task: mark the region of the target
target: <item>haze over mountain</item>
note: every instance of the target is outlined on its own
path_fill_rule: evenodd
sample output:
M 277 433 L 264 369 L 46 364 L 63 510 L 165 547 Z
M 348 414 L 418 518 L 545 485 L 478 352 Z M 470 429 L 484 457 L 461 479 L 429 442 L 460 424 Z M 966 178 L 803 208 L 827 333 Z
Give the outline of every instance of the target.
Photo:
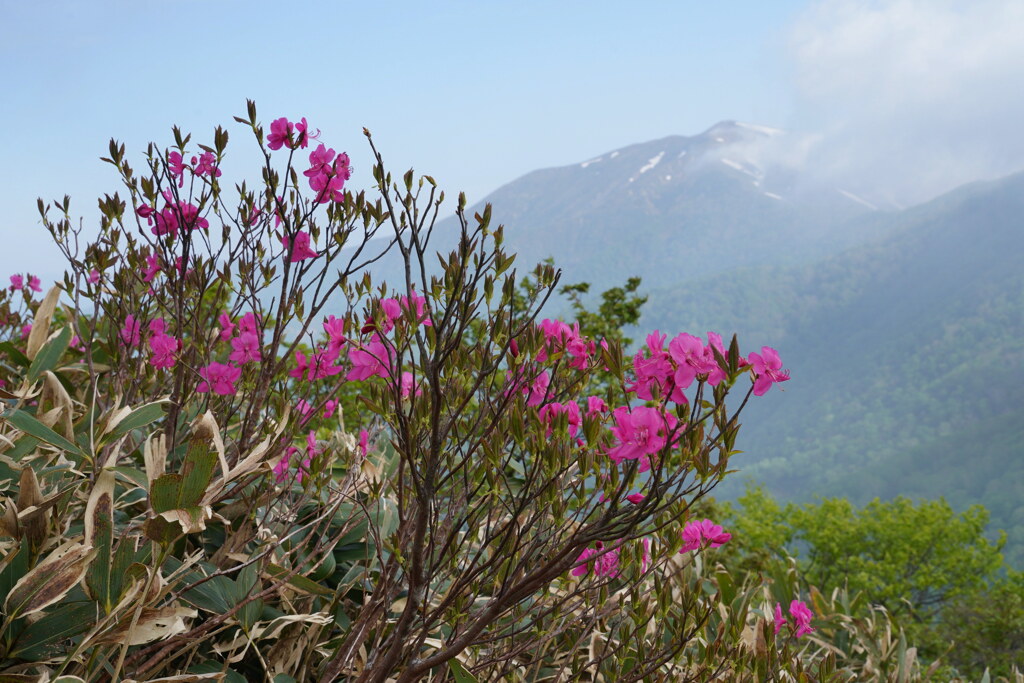
M 1010 556 L 1020 565 L 1024 557 L 1024 281 L 1024 174 L 963 187 L 920 206 L 900 210 L 819 182 L 800 167 L 801 138 L 759 126 L 725 121 L 694 137 L 675 136 L 614 150 L 570 166 L 536 171 L 505 185 L 487 198 L 522 271 L 549 255 L 564 271 L 563 282 L 591 281 L 596 292 L 640 274 L 651 296 L 640 330 L 738 333 L 747 352 L 766 344 L 778 348 L 794 379 L 751 407 L 739 446 L 747 453 L 733 462 L 743 470 L 722 493 L 735 494 L 747 475 L 786 499 L 808 499 L 815 495 L 847 495 L 861 503 L 875 496 L 945 496 L 957 507 L 984 502 L 993 514 L 992 526 L 1011 532 Z

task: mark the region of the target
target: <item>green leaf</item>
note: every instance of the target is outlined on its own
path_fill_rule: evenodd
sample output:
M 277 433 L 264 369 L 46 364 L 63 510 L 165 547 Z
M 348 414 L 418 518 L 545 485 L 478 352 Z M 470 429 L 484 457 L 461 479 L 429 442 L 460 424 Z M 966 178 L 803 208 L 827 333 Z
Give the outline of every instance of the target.
M 56 336 L 44 344 L 29 367 L 27 378 L 29 384 L 34 383 L 44 371 L 53 369 L 66 350 L 72 337 L 72 329 L 66 325 Z
M 27 356 L 10 341 L 0 343 L 0 352 L 6 353 L 9 358 L 18 365 L 24 367 L 28 367 L 31 363 Z
M 175 473 L 168 473 L 160 476 L 153 482 L 150 491 L 150 501 L 152 509 L 157 513 L 165 512 L 177 508 L 182 481 L 182 475 Z
M 57 602 L 81 581 L 95 555 L 95 551 L 91 548 L 76 542 L 70 542 L 60 547 L 20 579 L 7 596 L 3 609 L 9 618 L 29 615 Z
M 199 505 L 212 479 L 213 472 L 218 460 L 216 452 L 210 444 L 198 438 L 194 438 L 188 448 L 182 468 L 181 482 L 177 507 L 185 508 Z
M 7 657 L 31 661 L 42 661 L 59 655 L 68 648 L 67 640 L 84 632 L 93 626 L 98 615 L 96 604 L 90 601 L 69 603 L 61 605 L 24 629 L 15 642 Z
M 456 683 L 477 683 L 477 679 L 465 668 L 463 664 L 456 659 L 449 660 L 449 667 L 455 679 Z
M 86 459 L 90 459 L 81 448 L 42 423 L 33 416 L 23 411 L 14 409 L 7 412 L 2 415 L 11 425 L 24 432 L 45 442 Z
M 140 428 L 150 424 L 164 417 L 163 401 L 159 401 L 146 404 L 134 410 L 116 425 L 116 426 L 110 433 L 110 438 L 115 439 L 134 429 Z

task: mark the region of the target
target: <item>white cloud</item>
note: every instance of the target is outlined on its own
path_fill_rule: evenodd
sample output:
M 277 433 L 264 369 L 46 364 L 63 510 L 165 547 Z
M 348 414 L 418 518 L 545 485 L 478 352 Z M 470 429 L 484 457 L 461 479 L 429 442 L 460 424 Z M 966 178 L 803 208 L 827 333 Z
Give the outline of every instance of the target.
M 800 125 L 818 130 L 824 135 L 815 155 L 826 173 L 837 180 L 878 192 L 880 184 L 890 190 L 894 199 L 914 202 L 975 179 L 999 176 L 1024 168 L 1024 4 L 1018 0 L 902 0 L 872 1 L 834 0 L 815 4 L 798 19 L 789 37 L 800 101 Z

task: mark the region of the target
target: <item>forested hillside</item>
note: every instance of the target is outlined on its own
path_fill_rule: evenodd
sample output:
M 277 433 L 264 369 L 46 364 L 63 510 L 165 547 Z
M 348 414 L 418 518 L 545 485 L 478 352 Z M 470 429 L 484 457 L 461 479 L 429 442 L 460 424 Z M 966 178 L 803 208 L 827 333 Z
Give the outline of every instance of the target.
M 642 324 L 673 330 L 736 330 L 744 337 L 776 346 L 795 373 L 782 398 L 767 409 L 751 411 L 743 444 L 749 454 L 736 465 L 784 497 L 805 499 L 813 495 L 846 495 L 858 501 L 896 495 L 945 497 L 956 507 L 981 502 L 992 511 L 992 526 L 1010 531 L 1011 557 L 1020 564 L 1024 539 L 1024 393 L 1024 174 L 991 183 L 975 184 L 914 209 L 869 218 L 874 224 L 885 223 L 889 237 L 807 266 L 754 268 L 653 292 Z

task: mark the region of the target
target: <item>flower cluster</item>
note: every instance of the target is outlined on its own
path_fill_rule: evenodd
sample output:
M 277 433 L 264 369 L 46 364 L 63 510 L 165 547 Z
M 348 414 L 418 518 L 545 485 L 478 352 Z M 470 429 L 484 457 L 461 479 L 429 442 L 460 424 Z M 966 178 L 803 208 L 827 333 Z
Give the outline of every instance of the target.
M 158 211 L 155 206 L 143 205 L 136 208 L 136 212 L 140 217 L 145 218 L 154 235 L 159 236 L 169 234 L 173 237 L 177 237 L 179 231 L 191 231 L 197 229 L 209 229 L 209 220 L 199 215 L 199 208 L 192 204 L 183 200 L 176 200 L 170 190 L 164 190 L 161 194 L 165 202 L 164 208 Z
M 790 624 L 790 628 L 793 633 L 794 637 L 799 638 L 815 630 L 809 625 L 814 615 L 804 602 L 797 600 L 793 600 L 790 605 L 789 610 L 792 620 Z M 789 623 L 783 616 L 781 604 L 777 602 L 774 609 L 774 632 L 777 635 L 785 624 Z
M 699 550 L 703 547 L 716 548 L 731 540 L 731 534 L 723 531 L 722 526 L 714 524 L 710 519 L 704 519 L 700 521 L 688 523 L 682 531 L 683 546 L 679 552 L 684 553 L 695 550 Z
M 24 289 L 26 285 L 24 276 L 18 274 L 10 275 L 10 283 L 9 290 L 13 292 Z M 40 280 L 37 276 L 30 274 L 26 274 L 28 281 L 28 288 L 32 291 L 37 293 L 42 291 Z

